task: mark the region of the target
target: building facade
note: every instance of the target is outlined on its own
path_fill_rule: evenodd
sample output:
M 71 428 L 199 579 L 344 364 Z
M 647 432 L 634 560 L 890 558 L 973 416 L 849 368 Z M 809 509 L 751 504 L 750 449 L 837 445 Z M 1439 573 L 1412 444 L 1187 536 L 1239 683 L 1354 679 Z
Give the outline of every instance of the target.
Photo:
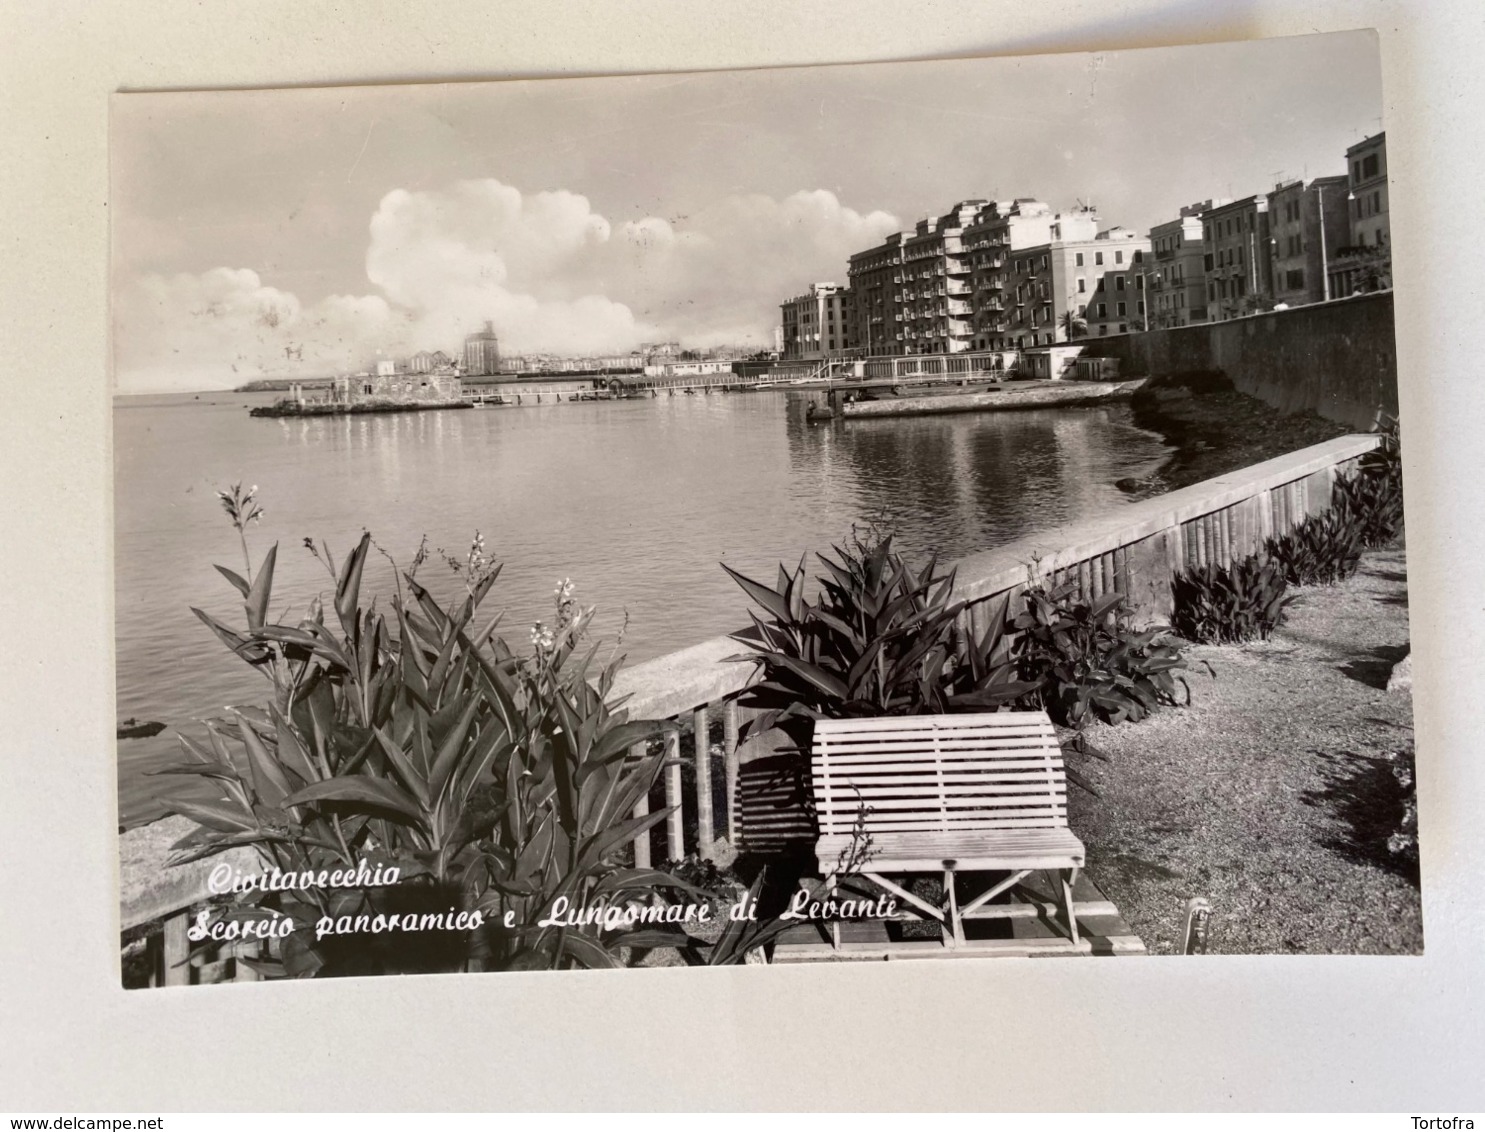
M 1149 232 L 1150 250 L 1145 260 L 1144 288 L 1149 327 L 1153 329 L 1184 326 L 1207 321 L 1207 292 L 1204 259 L 1202 214 L 1223 202 L 1208 200 L 1181 208 L 1178 218 L 1153 227 Z
M 1280 183 L 1267 196 L 1272 260 L 1273 301 L 1292 307 L 1331 299 L 1328 275 L 1330 260 L 1349 240 L 1347 176 L 1320 177 L 1306 185 L 1301 179 Z
M 1210 208 L 1202 214 L 1204 259 L 1209 321 L 1222 321 L 1271 309 L 1273 304 L 1273 260 L 1270 252 L 1268 200 L 1266 195 L 1254 195 Z
M 902 233 L 895 233 L 875 247 L 852 255 L 849 262 L 849 293 L 848 340 L 853 348 L 867 356 L 893 355 L 905 353 L 901 316 L 902 268 Z
M 847 298 L 845 289 L 833 282 L 820 282 L 812 285 L 808 292 L 781 303 L 783 347 L 780 354 L 782 361 L 817 360 L 841 354 L 847 349 L 846 316 Z
M 1028 197 L 1014 200 L 988 203 L 964 231 L 962 241 L 971 265 L 970 283 L 973 312 L 973 349 L 991 350 L 1009 334 L 1014 309 L 1013 295 L 1014 254 L 1035 247 L 1050 244 L 1056 216 L 1046 203 Z
M 1391 288 L 1391 246 L 1387 173 L 1386 137 L 1384 132 L 1363 140 L 1346 150 L 1347 166 L 1350 240 L 1331 263 L 1331 291 L 1336 298 L 1356 293 Z
M 1086 210 L 1056 217 L 1051 226 L 1051 242 L 1008 255 L 1009 270 L 1005 292 L 1006 316 L 998 333 L 987 335 L 987 349 L 998 350 L 1045 346 L 1085 336 L 1102 336 L 1142 328 L 1145 311 L 1141 276 L 1150 239 L 1120 226 L 1099 231 L 1097 215 Z
M 893 234 L 876 247 L 854 254 L 849 261 L 850 299 L 847 310 L 847 344 L 851 352 L 868 356 L 957 353 L 973 348 L 975 335 L 971 254 L 964 236 L 989 203 L 980 199 L 957 202 L 945 215 L 921 219 L 912 231 Z
M 483 330 L 470 335 L 466 339 L 464 347 L 464 373 L 476 377 L 500 373 L 498 339 L 493 327 L 493 323 L 487 321 Z
M 987 202 L 980 200 L 958 202 L 946 215 L 919 220 L 914 232 L 905 236 L 902 246 L 902 279 L 900 301 L 903 354 L 944 354 L 969 350 L 973 337 L 973 316 L 970 257 L 965 247 L 964 232 Z

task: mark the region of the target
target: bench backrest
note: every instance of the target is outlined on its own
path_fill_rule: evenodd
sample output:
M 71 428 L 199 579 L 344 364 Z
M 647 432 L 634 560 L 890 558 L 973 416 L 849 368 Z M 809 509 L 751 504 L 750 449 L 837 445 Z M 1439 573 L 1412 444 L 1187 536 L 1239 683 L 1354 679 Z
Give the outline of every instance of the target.
M 945 832 L 1066 827 L 1066 778 L 1058 739 L 1045 711 L 816 721 L 814 731 L 811 777 L 820 835 L 851 834 L 864 807 L 866 831 L 878 833 Z

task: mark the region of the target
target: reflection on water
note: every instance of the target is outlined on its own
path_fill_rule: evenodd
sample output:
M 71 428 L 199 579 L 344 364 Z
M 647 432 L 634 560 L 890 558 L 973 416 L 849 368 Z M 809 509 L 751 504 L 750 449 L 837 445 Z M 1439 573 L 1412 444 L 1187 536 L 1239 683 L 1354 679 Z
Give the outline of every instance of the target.
M 839 542 L 865 517 L 882 516 L 912 556 L 935 552 L 946 561 L 1122 504 L 1115 480 L 1148 473 L 1167 453 L 1158 438 L 1130 426 L 1126 408 L 1103 407 L 806 424 L 805 395 L 777 392 L 471 410 L 276 420 L 250 418 L 245 406 L 273 399 L 266 395 L 223 394 L 119 399 L 115 409 L 118 714 L 167 723 L 166 734 L 120 743 L 121 806 L 126 823 L 152 813 L 140 772 L 176 754 L 171 731 L 263 694 L 263 680 L 227 654 L 189 610 L 197 605 L 229 624 L 242 623 L 240 601 L 211 565 L 242 569 L 242 552 L 214 493 L 234 481 L 257 485 L 266 516 L 249 534 L 255 562 L 275 540 L 281 545 L 272 609 L 295 619 L 331 580 L 301 545 L 305 537 L 325 538 L 339 557 L 369 528 L 382 550 L 405 565 L 425 534 L 431 547 L 462 557 L 476 528 L 506 567 L 488 602 L 506 610 L 506 633 L 517 641 L 535 619 L 550 618 L 552 588 L 570 576 L 582 601 L 600 606 L 597 633 L 612 641 L 629 619 L 620 652 L 636 662 L 745 624 L 746 601 L 716 564 L 771 578 L 776 564 Z M 418 577 L 445 598 L 460 586 L 453 570 L 435 553 Z M 368 567 L 367 587 L 390 593 L 391 565 L 380 555 Z

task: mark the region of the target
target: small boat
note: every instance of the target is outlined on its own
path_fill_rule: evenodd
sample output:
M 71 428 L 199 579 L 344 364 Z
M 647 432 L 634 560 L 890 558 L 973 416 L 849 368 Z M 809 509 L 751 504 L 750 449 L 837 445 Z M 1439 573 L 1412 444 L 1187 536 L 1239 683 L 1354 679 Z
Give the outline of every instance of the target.
M 806 408 L 806 423 L 835 419 L 835 409 L 830 406 L 821 406 L 811 399 Z

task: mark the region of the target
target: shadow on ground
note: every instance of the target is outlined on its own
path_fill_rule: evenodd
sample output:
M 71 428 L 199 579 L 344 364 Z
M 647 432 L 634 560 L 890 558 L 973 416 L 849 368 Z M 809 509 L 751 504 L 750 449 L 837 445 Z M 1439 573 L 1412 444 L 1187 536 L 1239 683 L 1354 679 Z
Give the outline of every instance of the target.
M 1339 670 L 1347 676 L 1373 688 L 1385 691 L 1392 668 L 1409 653 L 1409 644 L 1378 646 L 1344 664 L 1338 666 Z
M 1320 844 L 1350 862 L 1375 867 L 1405 879 L 1416 888 L 1420 880 L 1415 856 L 1390 851 L 1388 840 L 1402 825 L 1409 791 L 1399 782 L 1389 759 L 1348 753 L 1316 752 L 1323 786 L 1301 793 L 1302 803 L 1328 812 L 1341 826 L 1339 834 L 1319 837 Z M 1404 755 L 1411 770 L 1411 753 Z

